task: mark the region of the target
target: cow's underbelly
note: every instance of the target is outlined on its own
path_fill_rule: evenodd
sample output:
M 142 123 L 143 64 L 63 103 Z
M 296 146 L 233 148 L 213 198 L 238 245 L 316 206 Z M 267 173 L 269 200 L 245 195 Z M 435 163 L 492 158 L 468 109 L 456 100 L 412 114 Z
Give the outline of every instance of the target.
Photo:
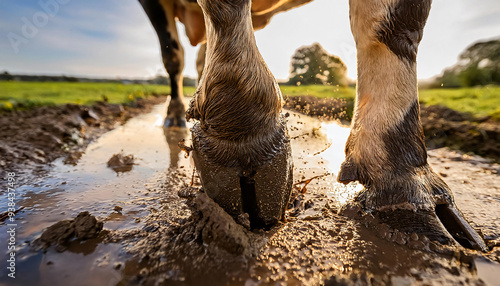
M 266 13 L 271 11 L 284 4 L 285 3 L 291 1 L 289 0 L 256 0 L 252 1 L 252 9 L 251 7 L 252 14 L 258 15 Z
M 206 31 L 203 14 L 200 7 L 196 4 L 185 0 L 178 0 L 175 4 L 175 16 L 185 27 L 186 33 L 191 45 L 195 46 L 205 41 L 206 39 Z M 254 29 L 262 29 L 269 21 L 269 19 L 261 19 L 263 17 L 270 18 L 272 14 L 271 12 L 279 8 L 283 5 L 295 0 L 253 0 L 251 9 L 253 17 L 263 15 L 263 16 L 255 18 Z M 268 17 L 267 17 L 266 13 L 270 13 Z
M 206 38 L 206 33 L 204 19 L 203 14 L 201 10 L 197 4 L 194 8 L 192 5 L 185 6 L 180 3 L 176 3 L 175 8 L 175 16 L 180 22 L 184 24 L 186 33 L 191 45 L 195 46 L 202 42 L 204 42 Z

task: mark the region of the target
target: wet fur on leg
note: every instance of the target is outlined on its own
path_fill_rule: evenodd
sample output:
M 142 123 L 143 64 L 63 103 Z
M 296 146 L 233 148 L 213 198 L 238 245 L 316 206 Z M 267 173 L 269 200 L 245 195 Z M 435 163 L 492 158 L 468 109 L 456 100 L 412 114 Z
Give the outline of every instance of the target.
M 200 0 L 199 4 L 203 8 L 208 33 L 207 40 L 206 63 L 200 84 L 187 112 L 187 117 L 199 120 L 201 134 L 195 134 L 203 147 L 204 151 L 214 163 L 227 166 L 257 167 L 266 162 L 284 146 L 287 139 L 285 119 L 280 115 L 282 104 L 282 96 L 276 81 L 267 67 L 256 47 L 250 13 L 250 0 L 229 1 L 225 0 L 215 1 Z
M 283 103 L 279 86 L 264 62 L 256 46 L 251 19 L 251 0 L 219 0 L 215 1 L 197 0 L 204 13 L 207 35 L 206 59 L 201 80 L 187 112 L 187 118 L 199 120 L 192 129 L 194 151 L 193 156 L 204 188 L 208 195 L 236 219 L 245 213 L 249 216 L 251 228 L 267 227 L 278 222 L 284 213 L 292 185 L 292 170 L 291 151 L 286 124 L 286 117 L 280 113 Z
M 416 54 L 430 8 L 431 0 L 350 0 L 351 25 L 358 50 L 358 80 L 356 104 L 351 132 L 346 145 L 346 159 L 342 166 L 337 180 L 344 183 L 358 181 L 366 187 L 355 200 L 354 204 L 359 204 L 367 212 L 372 213 L 383 222 L 404 231 L 416 231 L 442 243 L 452 243 L 454 239 L 464 246 L 484 251 L 488 250 L 483 240 L 465 219 L 455 205 L 450 189 L 441 178 L 431 170 L 427 162 L 427 155 L 422 127 L 420 122 L 416 73 Z

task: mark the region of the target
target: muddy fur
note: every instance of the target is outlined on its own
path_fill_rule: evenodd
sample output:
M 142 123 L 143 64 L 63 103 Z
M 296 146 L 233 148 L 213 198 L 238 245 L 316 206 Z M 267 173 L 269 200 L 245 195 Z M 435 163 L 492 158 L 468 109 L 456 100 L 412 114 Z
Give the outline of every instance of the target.
M 214 136 L 208 131 L 204 130 L 201 124 L 198 122 L 192 130 L 193 134 L 193 140 L 197 140 L 197 146 L 200 146 L 200 151 L 202 151 L 211 163 L 220 165 L 226 167 L 241 167 L 249 172 L 270 161 L 275 155 L 283 150 L 285 143 L 289 140 L 286 131 L 286 121 L 281 120 L 279 129 L 273 132 L 259 136 L 243 138 L 239 140 L 228 140 Z
M 399 51 L 391 46 L 405 33 L 412 35 L 415 29 L 421 31 L 424 26 L 429 7 L 425 5 L 417 6 L 412 2 L 409 8 L 401 1 L 386 1 L 370 3 L 365 7 L 353 1 L 350 6 L 353 7 L 351 20 L 354 27 L 353 32 L 360 54 L 358 58 L 358 90 L 351 133 L 346 144 L 346 158 L 338 178 L 340 182 L 358 181 L 367 187 L 366 193 L 371 193 L 369 205 L 375 208 L 407 202 L 423 205 L 432 204 L 433 189 L 441 189 L 444 184 L 430 169 L 427 164 L 427 156 L 419 113 L 418 96 L 416 86 L 416 63 L 412 57 L 410 62 L 400 59 Z M 392 65 L 397 72 L 373 72 L 381 65 Z M 415 46 L 415 51 L 422 36 L 406 38 Z M 411 14 L 422 16 L 409 19 L 402 19 L 411 7 L 413 9 Z M 362 27 L 370 27 L 370 30 L 363 30 Z M 422 11 L 413 11 L 419 7 Z
M 338 180 L 345 183 L 357 180 L 366 187 L 357 197 L 354 204 L 359 203 L 366 210 L 375 213 L 379 219 L 388 223 L 393 227 L 403 229 L 412 229 L 442 243 L 449 243 L 453 241 L 450 234 L 464 246 L 484 251 L 488 250 L 484 241 L 470 225 L 456 207 L 449 187 L 428 165 L 422 125 L 420 121 L 416 73 L 416 55 L 430 7 L 430 1 L 426 0 L 405 1 L 401 0 L 371 1 L 350 1 L 351 24 L 358 51 L 358 82 L 356 102 L 351 132 L 346 145 L 346 160 L 342 165 Z
M 184 66 L 184 52 L 179 40 L 177 28 L 175 23 L 177 19 L 184 24 L 187 37 L 193 46 L 201 44 L 196 64 L 200 81 L 201 79 L 205 58 L 206 25 L 203 24 L 204 18 L 199 5 L 206 5 L 205 9 L 213 16 L 212 20 L 216 22 L 226 22 L 226 27 L 238 27 L 233 29 L 240 30 L 238 25 L 232 25 L 235 19 L 245 19 L 247 11 L 251 13 L 250 30 L 257 30 L 265 27 L 274 15 L 303 5 L 313 0 L 257 0 L 253 1 L 243 0 L 228 1 L 224 0 L 211 1 L 203 0 L 198 1 L 194 0 L 139 0 L 139 1 L 151 22 L 159 39 L 163 62 L 165 68 L 170 76 L 172 95 L 171 100 L 168 104 L 167 115 L 165 121 L 165 127 L 178 126 L 185 127 L 184 115 L 185 107 L 183 101 L 183 77 L 182 73 Z M 251 5 L 251 9 L 241 10 L 243 14 L 239 14 L 238 9 L 231 8 Z
M 192 128 L 193 158 L 202 182 L 203 187 L 209 196 L 236 219 L 243 214 L 248 214 L 251 228 L 267 227 L 276 223 L 282 218 L 292 184 L 292 166 L 290 145 L 285 116 L 281 114 L 283 100 L 276 81 L 265 64 L 256 46 L 251 19 L 251 0 L 230 1 L 226 0 L 214 1 L 199 0 L 204 13 L 207 31 L 206 61 L 201 82 L 187 112 L 188 120 L 192 118 L 198 120 Z
M 204 150 L 209 153 L 214 162 L 226 166 L 234 166 L 236 162 L 245 165 L 259 165 L 279 150 L 287 138 L 284 118 L 280 116 L 282 104 L 282 97 L 276 81 L 265 64 L 255 44 L 250 14 L 250 1 L 246 0 L 239 1 L 215 1 L 207 5 L 206 1 L 198 1 L 204 11 L 208 35 L 206 61 L 203 78 L 191 103 L 187 115 L 189 119 L 193 118 L 199 120 L 199 131 L 195 135 L 197 139 L 201 141 Z
M 449 191 L 443 181 L 433 173 L 427 163 L 427 156 L 422 129 L 418 115 L 418 102 L 414 102 L 403 121 L 383 134 L 380 139 L 381 148 L 384 153 L 384 161 L 380 163 L 384 168 L 378 169 L 363 159 L 355 156 L 357 133 L 352 133 L 346 145 L 347 160 L 343 163 L 341 172 L 338 180 L 343 182 L 358 181 L 370 189 L 369 193 L 373 193 L 367 201 L 370 207 L 378 208 L 387 205 L 394 205 L 409 202 L 420 205 L 433 205 L 434 199 L 431 198 L 435 195 L 445 193 Z

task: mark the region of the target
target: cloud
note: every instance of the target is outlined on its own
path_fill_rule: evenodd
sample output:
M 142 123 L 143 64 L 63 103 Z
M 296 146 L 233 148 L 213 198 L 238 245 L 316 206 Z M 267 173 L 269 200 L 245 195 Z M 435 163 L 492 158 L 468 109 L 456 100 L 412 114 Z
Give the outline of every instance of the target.
M 138 1 L 134 0 L 110 0 L 106 1 L 92 0 L 82 1 L 70 0 L 68 4 L 61 6 L 56 16 L 50 19 L 46 25 L 40 28 L 35 37 L 28 39 L 28 44 L 21 44 L 17 55 L 13 50 L 7 37 L 9 31 L 22 36 L 23 17 L 30 20 L 36 12 L 42 11 L 36 1 L 2 1 L 0 11 L 0 68 L 19 73 L 61 73 L 75 75 L 115 77 L 138 77 L 153 76 L 159 72 L 164 73 L 156 34 Z M 354 43 L 349 26 L 348 1 L 315 0 L 311 3 L 296 9 L 275 16 L 264 30 L 256 32 L 257 44 L 268 65 L 277 78 L 284 79 L 288 77 L 290 59 L 295 50 L 301 46 L 318 42 L 329 52 L 339 56 L 348 66 L 348 75 L 353 78 L 357 75 Z M 477 40 L 499 36 L 500 26 L 500 3 L 496 0 L 482 0 L 480 5 L 468 0 L 440 0 L 434 2 L 419 52 L 418 77 L 428 77 L 438 74 L 446 67 L 454 64 L 460 52 Z M 196 77 L 195 61 L 198 49 L 189 45 L 182 25 L 178 24 L 180 39 L 185 51 L 185 74 Z
M 114 1 L 116 5 L 106 5 L 91 1 L 85 5 L 79 1 L 72 1 L 60 9 L 59 13 L 44 26 L 40 28 L 37 34 L 26 45 L 21 45 L 17 54 L 10 48 L 10 44 L 3 41 L 0 46 L 2 50 L 0 57 L 2 68 L 15 72 L 32 73 L 58 73 L 97 76 L 147 77 L 157 73 L 161 60 L 156 36 L 145 14 L 137 1 Z M 22 22 L 14 20 L 23 17 L 29 18 L 37 11 L 34 6 L 29 9 L 18 11 L 16 16 L 10 16 L 10 25 L 4 25 L 0 26 L 1 31 L 5 34 L 12 31 L 22 36 Z

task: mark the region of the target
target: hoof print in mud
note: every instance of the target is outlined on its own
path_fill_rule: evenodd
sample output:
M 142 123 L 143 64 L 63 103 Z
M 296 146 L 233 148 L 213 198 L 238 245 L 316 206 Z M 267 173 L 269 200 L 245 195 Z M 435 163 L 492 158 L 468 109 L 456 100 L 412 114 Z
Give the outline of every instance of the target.
M 285 137 L 286 131 L 282 133 L 283 138 L 278 145 L 282 145 L 274 153 L 270 154 L 265 162 L 246 164 L 238 161 L 229 160 L 226 165 L 214 161 L 207 153 L 209 152 L 205 143 L 206 136 L 198 123 L 192 128 L 193 138 L 193 158 L 205 192 L 218 204 L 237 221 L 241 221 L 242 215 L 248 214 L 251 228 L 267 228 L 277 223 L 282 217 L 289 199 L 292 186 L 293 166 L 290 142 Z M 241 158 L 246 158 L 246 156 L 237 156 Z

